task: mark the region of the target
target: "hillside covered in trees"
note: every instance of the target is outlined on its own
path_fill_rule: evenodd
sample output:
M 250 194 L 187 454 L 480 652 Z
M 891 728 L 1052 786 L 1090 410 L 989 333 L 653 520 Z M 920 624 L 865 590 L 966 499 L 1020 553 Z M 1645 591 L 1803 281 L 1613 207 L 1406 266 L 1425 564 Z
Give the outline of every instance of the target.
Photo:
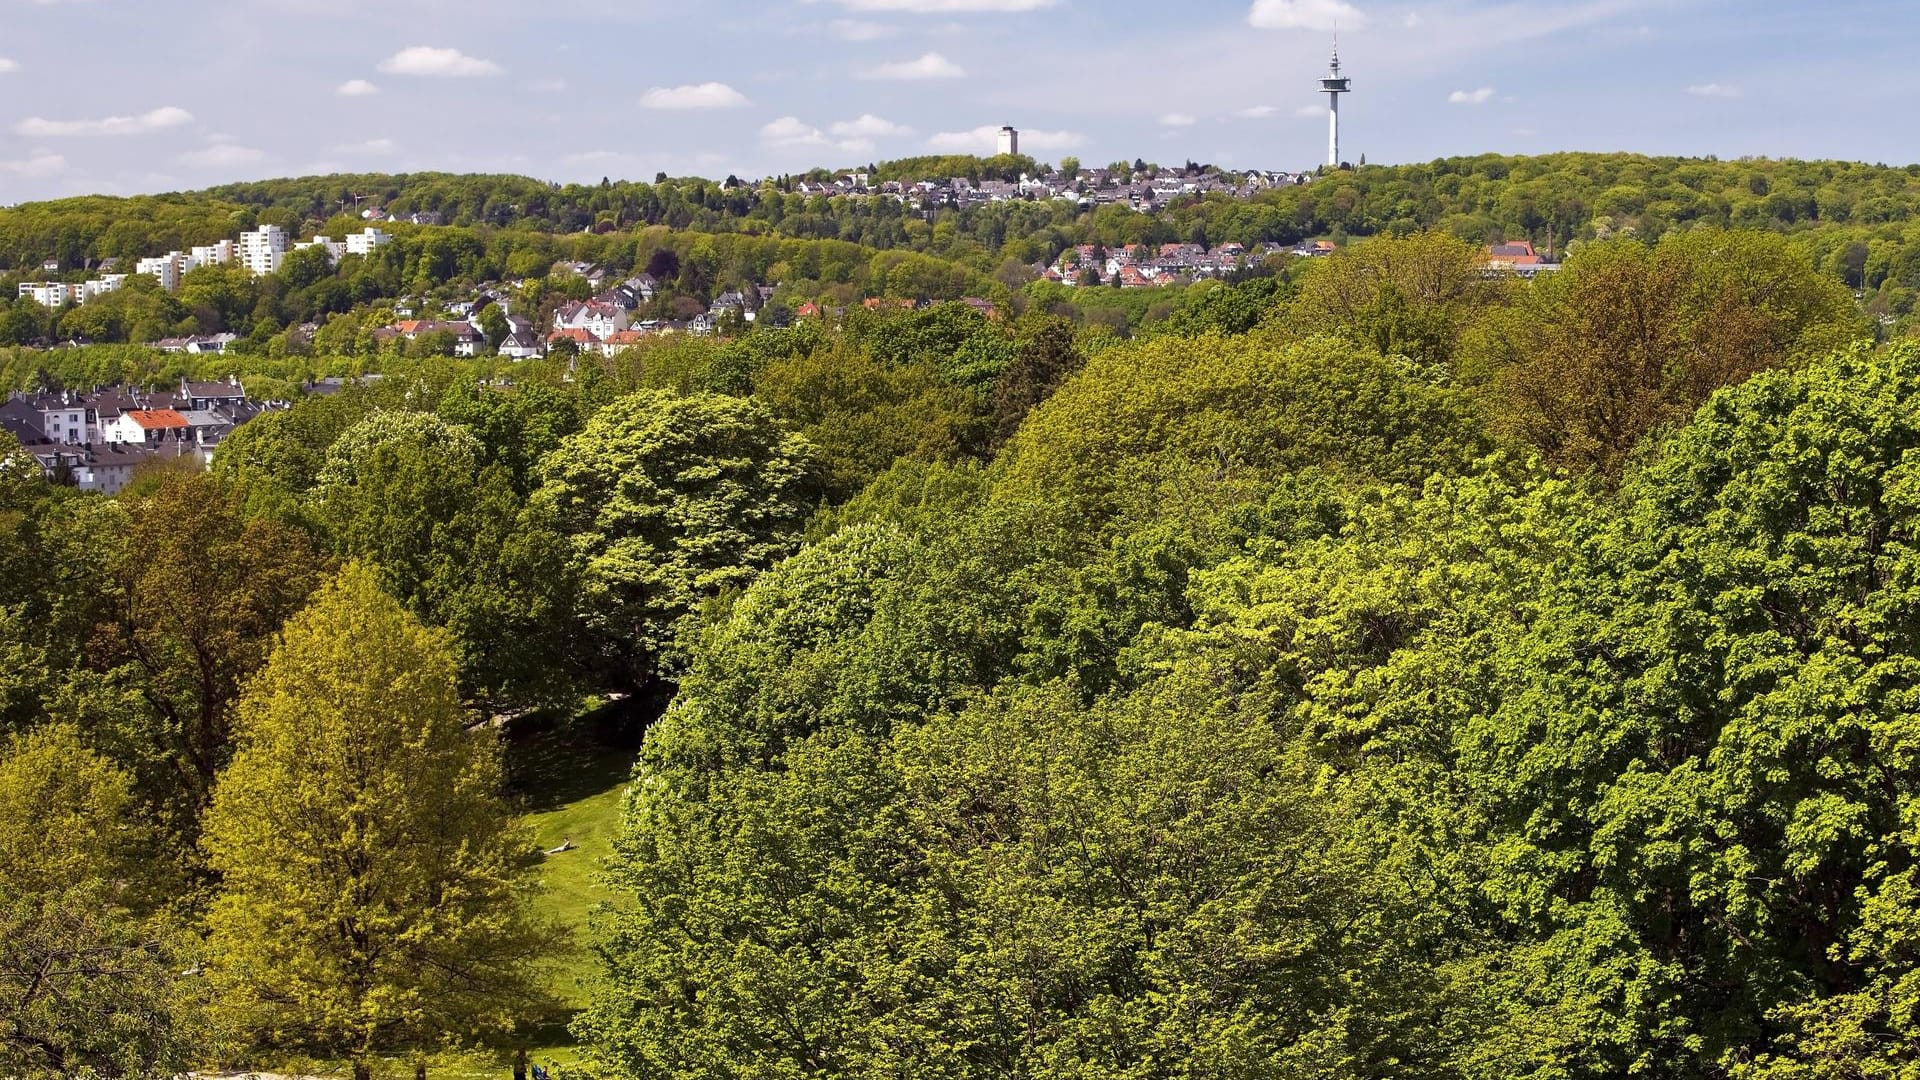
M 721 234 L 846 243 L 874 252 L 916 253 L 938 260 L 982 296 L 993 279 L 1017 291 L 1029 278 L 1020 269 L 1049 262 L 1076 245 L 1278 243 L 1441 231 L 1478 245 L 1519 238 L 1560 253 L 1617 236 L 1652 242 L 1671 233 L 1706 227 L 1788 234 L 1814 265 L 1858 292 L 1876 315 L 1899 321 L 1911 314 L 1920 279 L 1920 233 L 1915 226 L 1920 170 L 1837 162 L 1649 158 L 1627 155 L 1560 154 L 1526 158 L 1489 155 L 1328 173 L 1305 185 L 1279 187 L 1245 199 L 1216 194 L 1177 198 L 1145 215 L 1120 204 L 1086 208 L 1068 200 L 1017 200 L 917 211 L 889 198 L 807 195 L 787 176 L 755 185 L 692 178 L 561 186 L 520 177 L 437 174 L 338 176 L 258 182 L 193 193 L 125 198 L 78 198 L 0 209 L 0 287 L 34 275 L 45 259 L 73 268 L 209 243 L 263 223 L 339 236 L 357 226 L 360 207 L 374 205 L 399 218 L 428 212 L 441 224 L 376 265 L 315 286 L 326 274 L 310 267 L 238 311 L 225 294 L 197 297 L 153 316 L 153 325 L 178 326 L 191 313 L 204 333 L 220 327 L 248 336 L 264 318 L 276 329 L 451 283 L 541 276 L 557 258 L 642 269 L 657 248 L 685 249 L 657 232 L 644 251 L 631 251 L 634 237 L 647 227 L 706 235 L 725 249 L 718 262 L 736 269 Z M 872 175 L 889 178 L 1018 175 L 1031 161 L 947 157 L 879 164 Z M 783 266 L 796 294 L 810 297 L 826 285 L 854 280 L 867 295 L 914 295 L 890 286 L 885 272 L 900 264 L 889 256 L 878 275 Z M 32 341 L 31 310 L 0 311 L 0 344 Z M 852 250 L 842 246 L 804 257 L 836 268 Z M 723 281 L 688 281 L 695 296 Z M 789 255 L 760 260 L 763 272 Z M 954 299 L 938 289 L 919 298 Z
M 285 388 L 296 403 L 239 427 L 204 472 L 156 467 L 113 498 L 64 487 L 0 435 L 0 1072 L 138 1077 L 237 1067 L 395 1075 L 571 1039 L 575 1074 L 620 1079 L 845 1077 L 1890 1080 L 1920 1071 L 1920 594 L 1920 348 L 1882 305 L 1902 290 L 1913 173 L 1867 167 L 1566 157 L 1362 169 L 1240 203 L 1204 200 L 1121 221 L 1018 204 L 920 221 L 893 240 L 786 229 L 787 195 L 748 189 L 688 220 L 649 217 L 677 183 L 553 189 L 492 177 L 293 180 L 132 204 L 77 202 L 0 210 L 0 245 L 17 267 L 53 235 L 93 258 L 121 224 L 167 246 L 195 240 L 193 213 L 324 220 L 356 193 L 449 216 L 296 293 L 255 296 L 248 316 L 280 323 L 332 281 L 417 275 L 450 243 L 451 276 L 484 277 L 567 257 L 643 263 L 663 249 L 723 281 L 784 262 L 849 290 L 840 315 L 526 362 L 312 349 L 181 357 L 105 346 L 3 354 L 15 385 L 234 375 Z M 1180 289 L 1112 319 L 1088 316 L 1113 289 L 1008 284 L 999 264 L 1196 225 L 1212 240 L 1342 234 L 1338 251 Z M 573 840 L 535 842 L 526 747 L 587 715 L 614 730 L 617 817 L 588 926 L 563 921 L 553 885 Z M 851 304 L 895 271 L 995 295 L 996 308 Z M 1566 264 L 1531 281 L 1486 271 L 1484 241 L 1552 230 Z M 606 232 L 550 236 L 577 212 L 608 215 Z M 325 394 L 300 391 L 327 372 L 379 374 Z

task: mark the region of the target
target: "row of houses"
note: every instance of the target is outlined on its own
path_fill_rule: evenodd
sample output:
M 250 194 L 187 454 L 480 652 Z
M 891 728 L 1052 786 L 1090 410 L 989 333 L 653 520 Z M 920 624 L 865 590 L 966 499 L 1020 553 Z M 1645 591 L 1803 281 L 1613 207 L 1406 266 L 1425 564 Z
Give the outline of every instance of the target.
M 203 467 L 211 461 L 215 449 L 240 426 L 266 412 L 289 407 L 285 402 L 253 402 L 237 378 L 224 382 L 181 381 L 177 389 L 115 386 L 86 392 L 68 390 L 12 393 L 0 407 L 0 429 L 14 436 L 49 476 L 85 490 L 116 494 L 130 482 L 138 468 L 155 462 L 190 458 Z
M 793 189 L 802 195 L 831 198 L 883 198 L 895 200 L 914 210 L 927 211 L 949 206 L 972 207 L 998 202 L 1060 200 L 1087 208 L 1122 204 L 1141 212 L 1151 212 L 1179 198 L 1213 195 L 1249 199 L 1263 191 L 1310 182 L 1313 175 L 1257 170 L 1234 174 L 1211 170 L 1192 172 L 1150 171 L 1134 176 L 1107 169 L 1091 169 L 1069 174 L 1054 171 L 1036 176 L 1022 175 L 1017 181 L 975 180 L 964 177 L 914 182 L 890 181 L 873 184 L 866 173 L 847 173 L 832 179 L 799 181 Z
M 1150 288 L 1224 277 L 1249 264 L 1257 263 L 1273 255 L 1314 256 L 1333 250 L 1330 243 L 1323 249 L 1307 245 L 1291 248 L 1276 244 L 1248 246 L 1229 242 L 1211 248 L 1197 243 L 1135 244 L 1109 250 L 1096 245 L 1082 245 L 1064 252 L 1058 261 L 1033 268 L 1043 279 L 1070 286 L 1079 284 L 1081 275 L 1091 269 L 1102 283 L 1127 288 Z

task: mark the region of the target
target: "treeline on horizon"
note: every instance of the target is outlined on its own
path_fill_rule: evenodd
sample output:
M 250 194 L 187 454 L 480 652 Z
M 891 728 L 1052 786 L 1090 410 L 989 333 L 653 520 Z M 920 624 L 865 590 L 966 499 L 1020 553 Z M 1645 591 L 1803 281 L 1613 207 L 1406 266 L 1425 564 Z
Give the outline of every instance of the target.
M 1486 155 L 1395 166 L 1367 166 L 1241 200 L 1217 196 L 1179 200 L 1149 216 L 1119 206 L 1086 213 L 1067 203 L 1015 202 L 941 211 L 927 221 L 888 200 L 829 199 L 694 178 L 557 185 L 521 177 L 436 174 L 332 176 L 231 185 L 199 193 L 116 198 L 86 196 L 0 209 L 0 270 L 24 271 L 51 257 L 73 267 L 104 257 L 131 258 L 225 237 L 266 221 L 304 232 L 373 204 L 400 215 L 432 210 L 452 226 L 566 233 L 624 230 L 653 225 L 703 232 L 743 232 L 803 239 L 835 239 L 883 250 L 901 248 L 967 263 L 988 274 L 1008 258 L 1038 263 L 1077 243 L 1189 242 L 1250 244 L 1442 230 L 1477 244 L 1524 237 L 1546 248 L 1624 233 L 1652 241 L 1669 232 L 1702 225 L 1800 234 L 1817 263 L 1856 288 L 1915 287 L 1920 258 L 1907 234 L 1920 184 L 1920 168 L 1824 161 L 1697 159 L 1567 153 L 1528 157 Z M 879 179 L 993 175 L 1007 171 L 1000 159 L 938 158 L 874 165 Z
M 1129 340 L 1037 309 L 997 323 L 960 304 L 649 346 L 572 365 L 398 361 L 384 379 L 256 419 L 222 446 L 210 475 L 153 472 L 113 499 L 52 485 L 17 451 L 0 462 L 0 972 L 54 970 L 59 993 L 0 1000 L 0 1068 L 12 1075 L 142 1075 L 317 1057 L 371 1068 L 563 1018 L 607 1078 L 909 1076 L 1851 1080 L 1920 1069 L 1920 736 L 1911 709 L 1919 676 L 1920 346 L 1890 342 L 1791 236 L 1690 228 L 1653 243 L 1597 242 L 1532 284 L 1485 276 L 1476 245 L 1439 232 L 1367 240 L 1280 277 L 1190 291 L 1161 331 Z M 529 840 L 510 825 L 494 723 L 623 694 L 647 727 L 593 939 L 602 970 L 585 1011 L 557 1018 Z

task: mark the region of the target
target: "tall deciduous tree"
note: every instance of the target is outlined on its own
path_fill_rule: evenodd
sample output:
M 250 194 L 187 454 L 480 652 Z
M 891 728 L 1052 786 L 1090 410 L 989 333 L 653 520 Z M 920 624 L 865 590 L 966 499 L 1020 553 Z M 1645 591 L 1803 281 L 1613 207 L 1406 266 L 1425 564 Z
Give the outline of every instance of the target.
M 151 722 L 119 737 L 127 752 L 150 762 L 155 798 L 178 816 L 177 827 L 190 833 L 190 817 L 204 807 L 231 748 L 232 709 L 245 679 L 265 661 L 274 631 L 302 606 L 325 572 L 325 561 L 302 530 L 270 519 L 245 517 L 234 493 L 218 480 L 201 474 L 167 476 L 149 497 L 122 500 L 124 537 L 106 548 L 111 569 L 103 595 L 108 608 L 89 655 L 98 666 L 123 676 L 144 702 Z M 102 545 L 108 539 L 96 533 L 69 539 L 71 544 Z
M 240 750 L 223 776 L 206 821 L 205 848 L 224 885 L 209 914 L 211 969 L 220 1015 L 233 1026 L 277 1047 L 346 1055 L 364 1080 L 373 1054 L 386 1049 L 416 1049 L 512 1026 L 542 1006 L 529 977 L 544 936 L 531 914 L 521 869 L 530 839 L 513 827 L 499 798 L 500 766 L 491 731 L 468 731 L 446 637 L 421 625 L 381 590 L 370 571 L 355 564 L 319 593 L 312 606 L 289 623 L 269 663 L 249 685 L 240 710 Z
M 1570 258 L 1564 270 L 1533 285 L 1510 310 L 1493 319 L 1473 344 L 1472 375 L 1484 382 L 1496 425 L 1558 465 L 1616 476 L 1636 444 L 1649 432 L 1683 420 L 1715 391 L 1770 368 L 1807 362 L 1863 335 L 1851 296 L 1837 281 L 1822 278 L 1805 255 L 1781 238 L 1761 234 L 1704 231 L 1672 237 L 1653 248 L 1625 241 L 1595 245 Z
M 802 438 L 784 432 L 763 408 L 747 400 L 715 395 L 684 396 L 648 390 L 616 400 L 544 460 L 535 505 L 570 539 L 582 581 L 582 603 L 588 622 L 625 679 L 641 684 L 658 674 L 679 633 L 704 600 L 747 582 L 794 547 L 815 492 L 813 450 Z

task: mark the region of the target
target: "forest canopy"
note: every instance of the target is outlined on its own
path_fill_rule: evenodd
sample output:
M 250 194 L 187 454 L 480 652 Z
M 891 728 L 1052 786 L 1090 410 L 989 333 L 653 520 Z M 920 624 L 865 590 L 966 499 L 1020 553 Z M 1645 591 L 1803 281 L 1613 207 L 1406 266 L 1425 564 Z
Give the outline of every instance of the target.
M 1911 173 L 1863 166 L 1571 156 L 1360 169 L 1239 205 L 1201 199 L 1117 227 L 1100 212 L 1014 228 L 989 255 L 966 216 L 926 245 L 786 235 L 783 191 L 679 182 L 556 189 L 505 178 L 411 177 L 268 182 L 214 193 L 224 214 L 312 222 L 355 188 L 448 217 L 295 289 L 249 281 L 260 348 L 204 358 L 109 346 L 5 353 L 6 378 L 57 392 L 117 379 L 223 378 L 287 391 L 210 455 L 142 471 L 117 495 L 85 490 L 0 433 L 0 1072 L 144 1078 L 232 1068 L 370 1076 L 563 1052 L 566 1078 L 1325 1078 L 1329 1080 L 1895 1080 L 1920 1071 L 1920 638 L 1920 346 L 1878 306 L 1901 285 L 1849 280 L 1836 239 L 1902 244 Z M 836 312 L 529 361 L 360 350 L 345 331 L 304 353 L 268 345 L 297 307 L 332 288 L 438 287 L 522 265 L 563 296 L 562 256 L 673 270 L 709 293 L 785 265 L 843 300 Z M 1001 258 L 1195 220 L 1219 238 L 1266 213 L 1256 235 L 1343 234 L 1335 253 L 1256 266 L 1169 294 L 1001 280 Z M 1489 271 L 1484 241 L 1552 233 L 1561 268 L 1529 279 Z M 119 203 L 0 211 L 20 254 L 67 212 L 117 219 Z M 650 225 L 647 199 L 673 190 L 707 217 Z M 588 204 L 604 231 L 544 233 Z M 159 225 L 207 197 L 164 196 L 150 222 Z M 860 304 L 893 288 L 941 302 Z

